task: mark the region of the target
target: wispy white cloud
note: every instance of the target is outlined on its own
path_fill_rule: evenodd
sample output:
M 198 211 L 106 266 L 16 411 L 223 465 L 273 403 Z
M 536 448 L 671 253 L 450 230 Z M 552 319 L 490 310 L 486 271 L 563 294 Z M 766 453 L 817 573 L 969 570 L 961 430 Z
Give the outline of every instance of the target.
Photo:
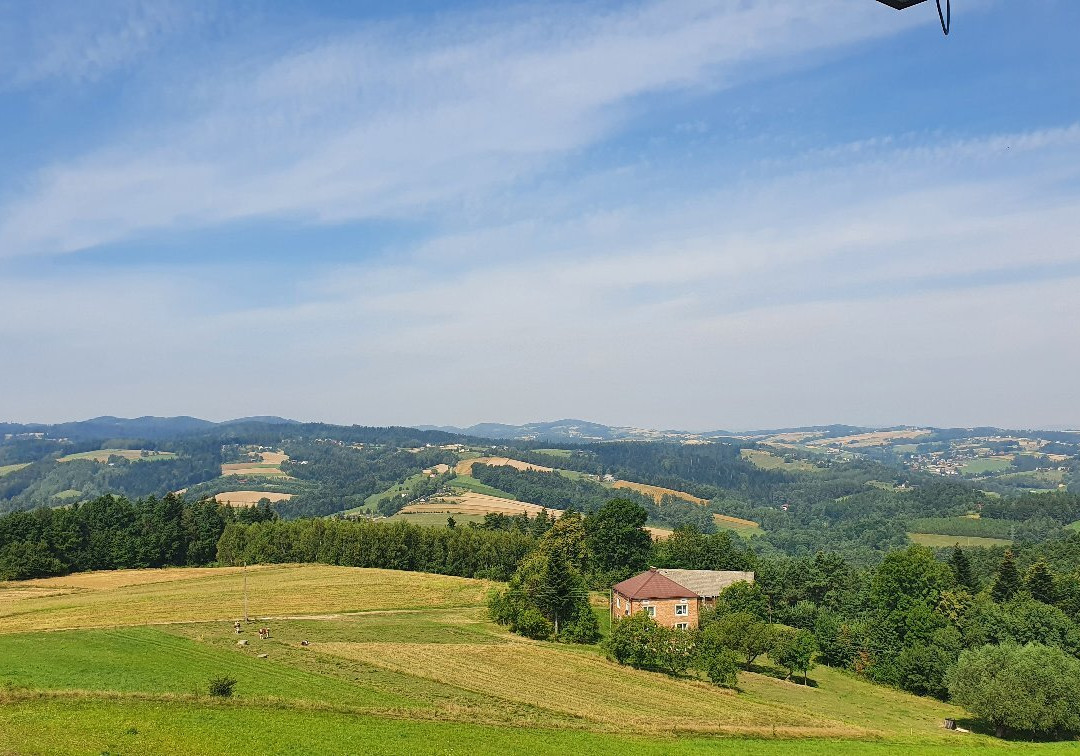
M 167 40 L 191 29 L 210 17 L 208 4 L 196 5 L 175 0 L 96 0 L 92 3 L 76 3 L 48 0 L 25 3 L 18 0 L 3 0 L 0 4 L 0 90 L 20 89 L 51 80 L 56 80 L 74 84 L 86 84 L 132 64 L 151 53 Z
M 281 54 L 255 54 L 247 63 L 222 70 L 199 69 L 187 102 L 170 103 L 170 123 L 146 123 L 78 159 L 56 163 L 19 182 L 19 196 L 0 207 L 0 255 L 75 251 L 158 229 L 201 227 L 243 218 L 275 216 L 319 222 L 446 213 L 552 167 L 572 151 L 587 147 L 616 130 L 639 97 L 674 89 L 725 87 L 749 61 L 803 60 L 809 54 L 899 31 L 914 22 L 843 0 L 750 2 L 656 0 L 599 14 L 579 6 L 558 6 L 535 12 L 507 12 L 494 17 L 453 15 L 419 31 L 396 24 L 340 33 L 313 43 L 298 43 Z M 152 32 L 122 33 L 140 44 L 117 45 L 117 56 L 128 57 Z M 45 59 L 43 70 L 97 70 Z

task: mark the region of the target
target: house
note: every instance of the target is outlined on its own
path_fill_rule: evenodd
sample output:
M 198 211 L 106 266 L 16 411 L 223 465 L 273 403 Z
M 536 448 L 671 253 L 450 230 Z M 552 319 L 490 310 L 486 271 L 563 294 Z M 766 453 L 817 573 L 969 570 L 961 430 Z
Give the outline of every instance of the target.
M 660 624 L 681 629 L 697 628 L 701 608 L 715 605 L 715 600 L 722 590 L 737 582 L 754 582 L 754 573 L 740 571 L 687 570 L 652 568 L 613 586 L 611 591 L 610 610 L 612 619 L 627 617 L 638 611 L 645 611 Z

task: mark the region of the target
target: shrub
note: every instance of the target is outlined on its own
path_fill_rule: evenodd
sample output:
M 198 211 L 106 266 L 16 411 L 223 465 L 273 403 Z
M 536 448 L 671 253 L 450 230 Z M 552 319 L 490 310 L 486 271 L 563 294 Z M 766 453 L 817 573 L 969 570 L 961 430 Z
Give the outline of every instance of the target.
M 536 640 L 547 640 L 551 638 L 554 631 L 553 625 L 536 608 L 528 607 L 516 615 L 510 626 L 511 631 Z
M 237 684 L 237 680 L 229 677 L 220 677 L 211 679 L 209 686 L 209 695 L 217 697 L 228 698 L 233 695 L 235 685 Z

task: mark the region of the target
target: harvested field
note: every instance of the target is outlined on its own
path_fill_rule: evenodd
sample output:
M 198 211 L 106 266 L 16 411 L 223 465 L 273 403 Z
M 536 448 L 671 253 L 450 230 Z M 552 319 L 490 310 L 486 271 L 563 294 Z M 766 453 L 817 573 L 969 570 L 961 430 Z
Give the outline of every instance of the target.
M 455 467 L 455 474 L 465 476 L 471 476 L 473 465 L 479 463 L 494 466 L 508 466 L 513 467 L 519 470 L 532 470 L 544 472 L 554 472 L 553 468 L 528 463 L 503 457 L 477 457 L 479 458 L 466 459 L 459 461 Z
M 614 488 L 630 489 L 652 497 L 658 501 L 664 496 L 672 496 L 697 504 L 703 505 L 708 503 L 708 500 L 696 497 L 688 493 L 667 488 L 621 480 L 613 484 Z
M 931 431 L 923 429 L 908 429 L 906 430 L 882 431 L 871 432 L 840 437 L 824 438 L 813 440 L 806 443 L 810 446 L 849 446 L 855 448 L 888 445 L 898 440 L 916 439 L 925 436 L 930 435 Z
M 281 463 L 289 459 L 288 455 L 280 452 L 259 452 L 259 461 L 247 461 L 222 464 L 221 469 L 221 476 L 257 476 L 292 479 L 282 471 L 280 467 Z
M 449 514 L 483 515 L 490 513 L 499 513 L 509 515 L 527 514 L 532 517 L 540 513 L 544 508 L 538 505 L 513 500 L 470 491 L 465 491 L 452 497 L 440 498 L 408 505 L 399 511 L 403 514 L 430 513 Z M 549 510 L 549 514 L 560 514 L 561 510 Z
M 155 461 L 171 459 L 175 459 L 177 455 L 171 452 L 163 452 L 152 450 L 101 449 L 68 455 L 61 457 L 56 461 L 65 462 L 83 459 L 100 462 L 107 462 L 110 456 L 116 456 L 133 461 Z
M 287 501 L 292 498 L 293 494 L 250 490 L 241 490 L 218 493 L 213 496 L 219 503 L 234 507 L 255 506 L 261 499 L 266 498 L 272 502 Z
M 56 578 L 15 582 L 0 582 L 0 633 L 223 620 L 232 620 L 243 614 L 243 567 L 219 568 L 173 568 L 161 570 L 128 570 L 86 573 Z M 356 612 L 395 609 L 421 609 L 482 605 L 490 584 L 486 581 L 411 572 L 316 565 L 271 565 L 248 567 L 249 608 L 253 617 Z
M 732 526 L 738 528 L 743 528 L 759 530 L 761 526 L 756 522 L 731 516 L 720 514 L 714 514 L 713 519 L 716 524 L 722 526 Z
M 650 526 L 645 526 L 645 530 L 649 533 L 653 540 L 661 540 L 670 537 L 674 531 L 670 529 Z
M 868 734 L 861 728 L 753 700 L 699 681 L 679 680 L 618 665 L 595 654 L 573 653 L 534 642 L 519 641 L 497 644 L 363 643 L 320 643 L 320 651 L 402 673 L 531 706 L 547 709 L 597 724 L 638 732 L 683 731 L 741 733 L 773 732 L 786 735 L 847 735 Z

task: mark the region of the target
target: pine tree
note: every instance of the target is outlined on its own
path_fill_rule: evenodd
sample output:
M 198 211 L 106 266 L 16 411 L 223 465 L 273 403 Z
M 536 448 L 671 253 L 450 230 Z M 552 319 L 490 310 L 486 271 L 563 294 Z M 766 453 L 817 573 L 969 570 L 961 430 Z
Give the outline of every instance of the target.
M 958 587 L 964 588 L 972 593 L 976 593 L 978 589 L 977 583 L 975 581 L 968 558 L 959 544 L 955 544 L 949 563 L 953 571 L 955 578 Z
M 1019 589 L 1021 585 L 1020 577 L 1011 550 L 1006 550 L 1004 557 L 999 567 L 991 593 L 992 598 L 999 603 L 1003 603 L 1009 600 Z
M 1027 589 L 1035 600 L 1048 604 L 1053 604 L 1056 599 L 1056 595 L 1054 575 L 1045 562 L 1039 561 L 1030 568 L 1026 576 L 1025 583 Z

